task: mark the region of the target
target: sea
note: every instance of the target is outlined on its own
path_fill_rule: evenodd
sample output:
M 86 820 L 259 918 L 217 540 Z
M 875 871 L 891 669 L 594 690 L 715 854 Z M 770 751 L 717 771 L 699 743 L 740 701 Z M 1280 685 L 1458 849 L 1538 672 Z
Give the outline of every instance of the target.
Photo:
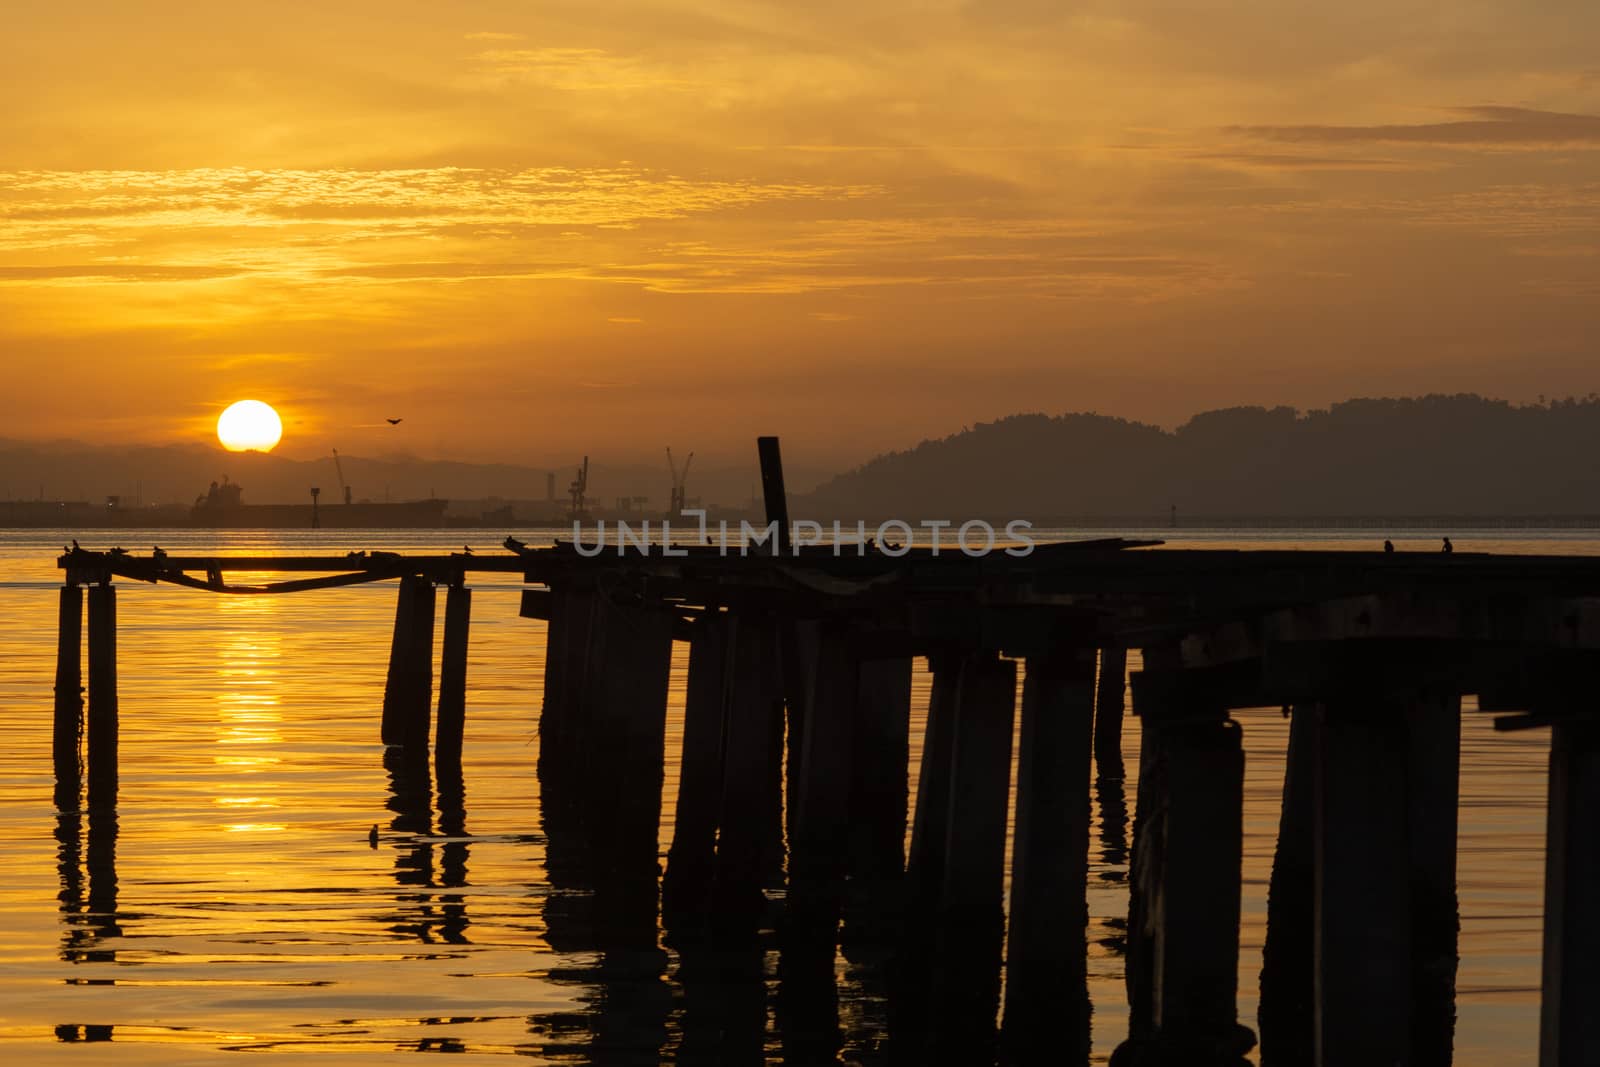
M 114 817 L 98 821 L 56 809 L 51 752 L 59 552 L 74 535 L 88 548 L 249 555 L 459 551 L 474 536 L 478 554 L 503 551 L 485 531 L 166 531 L 0 531 L 0 1059 L 7 1063 L 218 1064 L 247 1053 L 271 1063 L 378 1064 L 428 1050 L 486 1062 L 637 1064 L 689 1062 L 691 1015 L 706 1012 L 668 943 L 639 965 L 616 967 L 552 934 L 561 912 L 547 873 L 536 767 L 545 624 L 519 617 L 519 575 L 475 578 L 464 755 L 465 812 L 443 825 L 397 817 L 379 738 L 379 714 L 395 607 L 392 582 L 281 596 L 235 596 L 118 580 L 121 785 Z M 1468 698 L 1463 722 L 1459 846 L 1461 933 L 1454 1063 L 1463 1067 L 1506 1067 L 1536 1063 L 1548 730 L 1498 734 Z M 1123 954 L 1139 721 L 1125 716 L 1126 791 L 1092 794 L 1088 897 L 1093 1063 L 1103 1064 L 1128 1031 Z M 1288 734 L 1282 708 L 1238 710 L 1246 751 L 1240 1021 L 1255 1025 L 1266 899 Z M 1400 551 L 1438 552 L 1440 530 L 1121 531 L 1187 548 L 1372 549 L 1387 535 Z M 842 957 L 837 966 L 840 1034 L 836 1063 L 888 1063 L 882 984 Z M 728 998 L 761 1035 L 768 1062 L 810 1062 L 785 1042 L 775 944 Z M 1600 555 L 1596 531 L 1462 530 L 1457 553 Z M 688 649 L 674 645 L 660 848 L 671 841 Z M 914 677 L 911 771 L 913 791 L 931 678 L 919 660 Z M 1100 538 L 1107 531 L 1038 530 L 1038 539 Z M 551 530 L 516 530 L 529 544 L 547 543 Z

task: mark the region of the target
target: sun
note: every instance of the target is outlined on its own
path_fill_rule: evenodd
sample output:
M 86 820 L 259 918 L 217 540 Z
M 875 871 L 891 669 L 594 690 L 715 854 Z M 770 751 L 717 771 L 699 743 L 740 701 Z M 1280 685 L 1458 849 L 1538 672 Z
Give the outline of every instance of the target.
M 276 411 L 266 403 L 251 398 L 233 403 L 223 411 L 217 422 L 217 435 L 220 442 L 227 450 L 236 452 L 251 451 L 268 452 L 279 443 L 282 435 L 282 422 Z

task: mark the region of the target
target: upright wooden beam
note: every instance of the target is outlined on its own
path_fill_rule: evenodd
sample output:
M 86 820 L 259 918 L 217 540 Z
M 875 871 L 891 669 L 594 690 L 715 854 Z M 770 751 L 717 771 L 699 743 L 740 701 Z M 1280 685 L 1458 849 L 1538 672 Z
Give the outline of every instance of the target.
M 847 889 L 842 944 L 848 957 L 855 946 L 892 944 L 901 910 L 900 896 L 906 861 L 906 838 L 909 789 L 909 733 L 913 660 L 907 657 L 861 661 L 858 671 L 859 685 L 852 726 L 849 801 L 850 880 Z
M 448 587 L 443 635 L 434 755 L 436 768 L 458 766 L 462 752 L 466 705 L 466 683 L 472 590 L 458 581 Z
M 777 529 L 774 544 L 774 554 L 780 556 L 788 554 L 790 540 L 789 519 L 779 438 L 775 436 L 758 437 L 758 454 L 764 497 L 765 511 L 769 524 L 776 523 Z
M 662 883 L 662 912 L 664 922 L 673 927 L 698 926 L 705 920 L 709 907 L 723 784 L 723 743 L 731 622 L 726 614 L 701 615 L 691 626 L 683 737 L 673 835 Z
M 956 655 L 944 654 L 929 657 L 933 683 L 924 731 L 911 836 L 906 869 L 907 897 L 911 912 L 926 916 L 934 911 L 944 877 L 952 787 L 951 778 L 956 716 L 959 702 L 962 660 Z
M 58 795 L 76 798 L 81 790 L 83 717 L 84 710 L 82 665 L 84 592 L 74 580 L 60 590 L 58 625 L 58 654 L 54 691 L 53 756 Z M 78 807 L 75 798 L 70 806 Z
M 1087 990 L 1087 904 L 1090 750 L 1095 711 L 1095 658 L 1093 649 L 1066 649 L 1053 655 L 1028 657 L 1023 690 L 1007 951 L 1003 1041 L 1016 1053 L 1048 1043 L 1064 1051 L 1070 1047 L 1086 1061 L 1089 1049 L 1089 1006 Z
M 601 595 L 591 638 L 591 654 L 596 666 L 585 688 L 586 717 L 592 729 L 585 759 L 584 817 L 593 860 L 595 931 L 600 947 L 653 948 L 656 939 L 658 894 L 658 841 L 663 775 L 666 706 L 670 674 L 673 615 L 657 606 L 620 603 Z
M 1600 980 L 1600 847 L 1600 724 L 1589 717 L 1559 720 L 1552 728 L 1546 851 L 1543 978 L 1539 1067 L 1576 1067 L 1600 1063 Z
M 401 700 L 401 743 L 413 760 L 426 761 L 431 733 L 433 664 L 433 644 L 436 614 L 436 590 L 432 581 L 424 578 L 410 578 L 402 581 L 411 583 L 412 608 L 406 655 L 402 665 L 403 693 Z
M 1126 691 L 1126 650 L 1120 647 L 1107 647 L 1100 650 L 1098 683 L 1095 699 L 1095 716 L 1093 729 L 1095 761 L 1100 776 L 1120 779 L 1124 776 L 1121 746 L 1121 739 Z
M 830 623 L 809 623 L 801 643 L 809 651 L 811 668 L 805 688 L 808 695 L 798 781 L 791 784 L 791 803 L 794 808 L 791 826 L 788 901 L 792 927 L 799 937 L 815 942 L 819 952 L 824 941 L 830 972 L 849 854 L 849 803 L 851 779 L 852 731 L 859 692 L 859 667 L 853 653 L 853 634 L 846 626 Z
M 416 605 L 414 592 L 415 578 L 405 577 L 398 582 L 395 614 L 382 708 L 380 736 L 384 745 L 398 745 L 403 743 L 405 726 L 404 707 L 407 689 L 406 680 L 409 667 L 407 660 L 411 653 L 413 637 L 413 621 Z
M 722 933 L 736 937 L 753 933 L 764 909 L 763 885 L 775 864 L 781 867 L 782 841 L 780 765 L 772 759 L 775 739 L 782 739 L 783 703 L 777 622 L 771 618 L 744 613 L 735 618 L 730 645 L 730 688 L 724 739 L 724 774 L 721 806 L 722 822 L 717 849 L 714 897 L 715 915 Z
M 87 737 L 88 763 L 88 804 L 91 809 L 113 807 L 116 802 L 118 783 L 119 716 L 117 678 L 116 589 L 107 582 L 91 586 L 88 593 L 88 644 L 89 676 Z
M 1143 733 L 1130 905 L 1128 970 L 1131 1034 L 1126 1053 L 1137 1064 L 1143 1047 L 1187 1065 L 1234 1065 L 1254 1044 L 1254 1034 L 1237 1022 L 1237 982 L 1241 881 L 1244 758 L 1240 730 L 1211 695 L 1192 685 L 1182 671 L 1151 675 L 1134 687 L 1135 711 L 1141 719 Z
M 1004 927 L 1004 856 L 1009 797 L 1016 680 L 1016 663 L 982 653 L 966 657 L 962 663 L 953 734 L 944 872 L 937 912 L 937 952 L 934 980 L 935 1033 L 941 1047 L 951 1050 L 961 1062 L 976 1062 L 993 1053 L 994 1026 L 999 1007 L 1000 969 Z
M 1317 761 L 1317 705 L 1300 705 L 1292 711 L 1277 839 L 1269 885 L 1258 1019 L 1262 1058 L 1270 1063 L 1314 1064 L 1314 885 L 1315 869 L 1313 791 Z

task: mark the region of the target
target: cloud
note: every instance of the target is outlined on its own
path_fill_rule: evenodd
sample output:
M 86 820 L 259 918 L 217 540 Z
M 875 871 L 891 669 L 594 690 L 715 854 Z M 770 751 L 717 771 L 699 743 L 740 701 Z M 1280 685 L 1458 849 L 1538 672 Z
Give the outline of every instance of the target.
M 1229 126 L 1226 132 L 1280 142 L 1333 144 L 1377 142 L 1382 143 L 1526 149 L 1569 146 L 1600 145 L 1600 116 L 1543 111 L 1516 107 L 1480 106 L 1451 109 L 1454 113 L 1470 117 L 1448 122 L 1404 125 L 1339 126 L 1335 125 Z

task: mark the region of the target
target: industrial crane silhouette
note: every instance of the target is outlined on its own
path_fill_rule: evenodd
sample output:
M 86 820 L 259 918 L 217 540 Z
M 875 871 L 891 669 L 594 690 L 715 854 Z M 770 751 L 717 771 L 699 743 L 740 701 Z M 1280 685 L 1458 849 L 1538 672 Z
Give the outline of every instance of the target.
M 569 485 L 568 491 L 571 502 L 569 516 L 573 521 L 581 520 L 585 515 L 585 500 L 587 489 L 589 460 L 589 456 L 584 456 L 582 464 L 577 471 L 577 476 Z
M 352 500 L 352 489 L 346 482 L 342 472 L 342 466 L 339 455 L 335 447 L 332 452 L 336 468 L 336 473 L 342 493 L 344 504 L 349 505 Z
M 688 453 L 681 471 L 677 468 L 670 446 L 666 450 L 672 479 L 668 513 L 668 517 L 678 517 L 687 506 L 686 481 L 694 453 Z

